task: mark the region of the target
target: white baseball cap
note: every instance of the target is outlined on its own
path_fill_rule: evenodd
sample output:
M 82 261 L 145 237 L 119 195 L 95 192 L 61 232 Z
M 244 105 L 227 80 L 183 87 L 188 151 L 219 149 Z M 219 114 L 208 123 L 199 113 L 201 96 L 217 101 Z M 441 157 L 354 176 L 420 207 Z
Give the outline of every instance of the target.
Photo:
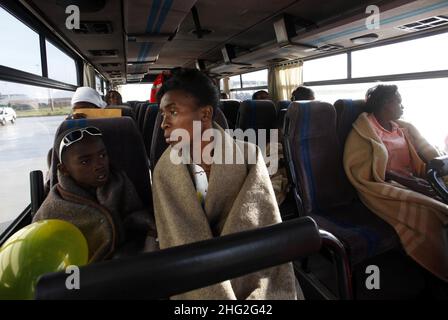
M 100 108 L 105 108 L 107 104 L 106 102 L 102 100 L 101 96 L 99 94 L 95 89 L 88 87 L 77 87 L 76 91 L 72 97 L 71 102 L 72 108 L 76 102 L 87 102 L 91 103 Z

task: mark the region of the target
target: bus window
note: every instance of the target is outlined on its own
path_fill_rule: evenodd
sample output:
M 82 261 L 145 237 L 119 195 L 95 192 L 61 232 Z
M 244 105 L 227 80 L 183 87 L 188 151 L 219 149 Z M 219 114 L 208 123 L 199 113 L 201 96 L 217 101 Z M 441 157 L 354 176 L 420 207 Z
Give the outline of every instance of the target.
M 118 90 L 122 96 L 123 103 L 124 102 L 134 100 L 143 101 L 147 101 L 149 100 L 152 87 L 152 83 L 147 83 L 149 84 L 130 84 L 122 85 L 118 86 Z
M 17 118 L 14 124 L 10 123 L 0 127 L 0 179 L 0 200 L 2 198 L 0 220 L 0 225 L 12 220 L 30 203 L 29 172 L 35 170 L 42 170 L 45 176 L 47 169 L 46 159 L 48 150 L 52 147 L 55 132 L 57 128 L 71 110 L 70 103 L 73 92 L 14 83 L 0 80 L 0 107 L 9 107 L 15 110 Z
M 102 79 L 99 77 L 101 76 L 95 75 L 95 85 L 97 92 L 101 95 L 103 94 L 102 85 Z
M 236 76 L 229 77 L 230 98 L 233 99 L 243 100 L 252 99 L 252 95 L 257 91 L 262 90 L 268 90 L 268 72 L 267 68 L 262 70 L 256 71 Z
M 77 85 L 76 66 L 75 61 L 70 57 L 62 51 L 47 40 L 46 43 L 47 60 L 48 70 L 48 77 L 52 79 L 71 84 Z
M 341 54 L 332 56 L 303 62 L 303 74 L 304 82 L 324 80 L 328 80 L 341 79 L 347 78 L 347 54 Z
M 448 151 L 445 139 L 448 137 L 448 128 L 445 121 L 448 117 L 448 109 L 445 102 L 448 101 L 448 94 L 446 90 L 448 86 L 448 79 L 444 78 L 438 79 L 434 79 L 380 82 L 383 84 L 393 84 L 397 85 L 402 98 L 404 110 L 403 119 L 413 124 L 430 143 L 442 151 Z M 332 103 L 339 99 L 364 99 L 368 89 L 380 83 L 377 82 L 368 82 L 370 83 L 315 86 L 311 87 L 315 93 L 316 99 Z
M 0 53 L 0 64 L 12 68 L 38 75 L 42 75 L 42 71 L 40 49 L 40 44 L 39 35 L 34 31 L 0 7 L 0 38 L 2 39 L 2 43 Z
M 363 77 L 385 75 L 442 70 L 448 70 L 448 65 L 446 43 L 448 43 L 448 33 L 437 35 L 419 39 L 408 41 L 362 50 L 352 52 L 352 77 Z

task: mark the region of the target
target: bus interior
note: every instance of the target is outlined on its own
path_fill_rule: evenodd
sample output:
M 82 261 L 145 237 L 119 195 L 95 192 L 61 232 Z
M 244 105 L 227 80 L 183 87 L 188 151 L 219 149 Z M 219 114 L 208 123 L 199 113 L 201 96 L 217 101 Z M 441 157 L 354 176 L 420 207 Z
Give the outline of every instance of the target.
M 448 154 L 448 59 L 448 0 L 326 0 L 245 0 L 1 0 L 0 5 L 0 32 L 3 45 L 0 54 L 0 107 L 12 107 L 17 114 L 16 122 L 0 126 L 0 198 L 0 246 L 18 230 L 29 224 L 45 197 L 44 184 L 55 158 L 47 152 L 53 147 L 54 135 L 63 129 L 65 116 L 71 112 L 70 99 L 78 86 L 90 86 L 104 96 L 112 88 L 123 95 L 122 119 L 87 120 L 102 130 L 111 149 L 111 156 L 127 169 L 143 201 L 151 205 L 151 173 L 165 148 L 157 103 L 149 102 L 152 84 L 160 74 L 178 67 L 199 69 L 211 77 L 228 98 L 221 100 L 219 109 L 226 129 L 254 128 L 252 111 L 257 115 L 256 129 L 280 129 L 290 189 L 280 208 L 283 220 L 281 224 L 149 254 L 82 267 L 84 288 L 73 291 L 64 290 L 64 272 L 44 275 L 37 286 L 37 299 L 137 298 L 162 299 L 293 260 L 295 273 L 306 299 L 344 300 L 349 299 L 448 299 L 448 285 L 417 264 L 406 254 L 394 229 L 365 206 L 344 174 L 342 162 L 344 142 L 365 103 L 366 91 L 378 83 L 397 84 L 403 99 L 404 119 L 413 123 L 441 153 Z M 428 174 L 431 182 L 448 204 L 448 190 L 440 181 L 448 172 L 447 156 L 432 161 Z M 291 93 L 299 84 L 313 89 L 316 101 L 291 101 Z M 381 289 L 368 286 L 371 265 L 381 270 Z M 252 101 L 252 95 L 259 90 L 268 91 L 272 101 Z

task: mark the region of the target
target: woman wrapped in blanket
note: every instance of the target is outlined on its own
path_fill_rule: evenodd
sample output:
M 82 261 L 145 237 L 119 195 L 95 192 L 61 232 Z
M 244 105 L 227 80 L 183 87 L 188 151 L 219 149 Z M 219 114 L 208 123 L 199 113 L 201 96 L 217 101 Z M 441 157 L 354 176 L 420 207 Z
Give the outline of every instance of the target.
M 441 279 L 448 281 L 448 206 L 442 202 L 425 178 L 427 162 L 441 154 L 423 138 L 414 126 L 409 123 L 399 120 L 403 113 L 402 101 L 396 85 L 379 85 L 367 91 L 366 102 L 366 112 L 361 114 L 353 124 L 353 128 L 346 141 L 344 155 L 344 167 L 348 177 L 357 190 L 362 201 L 373 211 L 394 227 L 407 253 L 421 265 Z
M 165 83 L 157 93 L 163 120 L 161 125 L 166 141 L 170 145 L 161 157 L 155 168 L 153 182 L 153 193 L 155 217 L 159 243 L 161 249 L 195 242 L 281 222 L 279 211 L 266 166 L 259 150 L 255 145 L 241 141 L 236 141 L 213 121 L 214 112 L 219 100 L 218 90 L 207 76 L 195 69 L 181 69 Z M 292 265 L 289 263 L 196 290 L 174 297 L 182 299 L 297 299 L 301 292 L 294 275 Z M 207 132 L 212 134 L 207 137 Z

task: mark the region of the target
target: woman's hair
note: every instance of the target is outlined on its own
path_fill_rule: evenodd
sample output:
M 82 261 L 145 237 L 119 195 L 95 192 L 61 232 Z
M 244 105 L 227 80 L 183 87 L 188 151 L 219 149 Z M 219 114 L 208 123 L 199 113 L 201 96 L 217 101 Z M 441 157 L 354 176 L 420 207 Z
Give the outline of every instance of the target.
M 398 87 L 395 85 L 378 85 L 374 87 L 367 90 L 366 97 L 366 112 L 371 113 L 376 113 L 380 111 L 388 101 L 390 101 L 393 97 L 397 95 L 398 91 Z
M 304 100 L 314 100 L 314 94 L 313 90 L 307 87 L 303 86 L 298 86 L 292 93 L 291 101 Z
M 210 78 L 202 72 L 196 69 L 182 68 L 176 68 L 175 72 L 173 72 L 171 77 L 167 81 L 162 84 L 162 86 L 157 93 L 157 99 L 159 103 L 166 92 L 177 90 L 183 91 L 194 97 L 199 107 L 203 107 L 209 105 L 213 107 L 213 116 L 215 115 L 217 106 L 219 102 L 219 91 Z
M 257 92 L 253 93 L 252 98 L 252 100 L 257 100 L 261 98 L 258 96 L 265 94 L 263 95 L 268 95 L 269 97 L 269 93 L 267 91 L 263 90 L 258 90 L 260 91 L 255 91 Z
M 119 99 L 119 104 L 122 104 L 122 97 L 120 93 L 118 91 L 114 90 L 109 90 L 111 91 L 108 91 L 104 99 L 108 104 L 109 102 L 109 100 L 112 93 L 116 93 L 118 95 Z

